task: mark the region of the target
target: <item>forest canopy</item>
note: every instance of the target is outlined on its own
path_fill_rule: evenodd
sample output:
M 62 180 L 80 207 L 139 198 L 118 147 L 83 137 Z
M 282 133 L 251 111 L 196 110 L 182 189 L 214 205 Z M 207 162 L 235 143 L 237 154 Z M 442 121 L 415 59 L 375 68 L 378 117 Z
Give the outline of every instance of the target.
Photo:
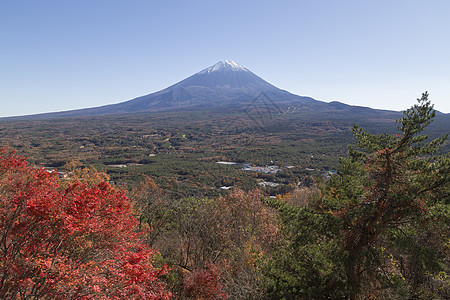
M 233 188 L 215 197 L 198 196 L 182 197 L 157 184 L 151 176 L 145 176 L 138 184 L 128 188 L 108 183 L 109 176 L 92 168 L 79 169 L 75 163 L 67 178 L 58 178 L 58 173 L 28 163 L 26 159 L 7 148 L 0 149 L 0 299 L 315 299 L 450 299 L 449 263 L 450 251 L 450 158 L 444 147 L 447 135 L 431 139 L 424 133 L 436 116 L 425 92 L 416 105 L 406 110 L 397 122 L 397 134 L 370 133 L 355 124 L 352 129 L 356 142 L 340 160 L 337 174 L 326 180 L 309 176 L 309 186 L 295 186 L 273 198 L 265 190 Z M 201 176 L 208 176 L 206 169 L 193 170 Z M 190 188 L 208 188 L 191 183 Z M 239 170 L 229 168 L 230 172 L 238 174 Z

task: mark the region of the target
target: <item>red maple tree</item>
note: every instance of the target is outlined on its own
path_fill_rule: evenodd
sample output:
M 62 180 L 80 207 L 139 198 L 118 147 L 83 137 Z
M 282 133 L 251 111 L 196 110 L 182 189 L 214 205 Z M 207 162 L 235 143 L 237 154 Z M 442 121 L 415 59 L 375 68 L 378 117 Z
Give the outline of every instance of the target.
M 228 299 L 228 296 L 224 290 L 223 292 L 223 287 L 220 281 L 220 274 L 219 270 L 215 264 L 209 263 L 206 268 L 201 270 L 197 270 L 185 277 L 184 282 L 184 294 L 189 297 L 193 299 L 212 299 L 210 300 L 219 299 Z
M 76 182 L 66 187 L 61 187 L 58 183 L 57 173 L 30 166 L 25 159 L 6 149 L 0 149 L 0 299 L 168 299 L 172 296 L 160 278 L 169 272 L 167 267 L 155 268 L 151 261 L 156 252 L 139 242 L 139 234 L 135 229 L 138 221 L 130 214 L 131 203 L 124 193 L 115 189 L 105 182 L 94 184 Z

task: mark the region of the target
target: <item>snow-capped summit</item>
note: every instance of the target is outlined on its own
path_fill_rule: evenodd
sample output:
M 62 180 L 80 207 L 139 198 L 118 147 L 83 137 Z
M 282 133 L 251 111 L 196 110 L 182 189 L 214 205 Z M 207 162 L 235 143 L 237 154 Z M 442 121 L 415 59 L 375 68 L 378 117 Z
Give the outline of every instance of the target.
M 263 93 L 265 98 L 278 105 L 297 105 L 315 102 L 320 103 L 311 98 L 298 96 L 278 88 L 269 83 L 236 62 L 231 60 L 224 60 L 162 90 L 120 103 L 98 107 L 51 114 L 54 116 L 61 116 L 103 115 L 116 114 L 153 112 L 175 110 L 229 110 L 240 111 L 255 101 Z
M 230 60 L 223 60 L 210 67 L 207 68 L 197 73 L 199 74 L 203 74 L 215 72 L 220 71 L 239 71 L 250 72 L 250 71 L 234 61 Z

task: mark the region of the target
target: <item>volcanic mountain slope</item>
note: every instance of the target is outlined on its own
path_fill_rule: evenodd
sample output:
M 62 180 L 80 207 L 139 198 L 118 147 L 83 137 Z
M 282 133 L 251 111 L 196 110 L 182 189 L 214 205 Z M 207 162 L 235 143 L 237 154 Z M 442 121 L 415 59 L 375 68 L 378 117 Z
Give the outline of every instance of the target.
M 252 104 L 256 105 L 255 101 L 262 101 L 265 106 L 271 106 L 284 111 L 291 109 L 309 111 L 337 111 L 372 110 L 368 108 L 355 107 L 336 102 L 328 103 L 317 101 L 312 98 L 295 95 L 280 89 L 267 82 L 236 62 L 228 60 L 224 60 L 189 77 L 163 90 L 120 103 L 98 107 L 61 112 L 37 115 L 33 117 L 61 117 L 106 115 L 153 112 L 180 110 L 186 111 L 201 110 L 230 111 L 241 111 Z
M 82 115 L 86 115 L 150 112 L 176 110 L 191 110 L 206 109 L 210 110 L 223 109 L 239 109 L 248 104 L 260 94 L 263 93 L 275 103 L 299 102 L 311 103 L 316 101 L 311 98 L 298 96 L 278 88 L 269 83 L 234 61 L 224 60 L 189 77 L 167 88 L 160 91 L 124 102 L 95 108 L 66 112 L 66 114 Z
M 270 94 L 279 94 L 280 98 L 296 98 L 297 96 L 290 94 L 277 88 L 235 62 L 226 60 L 218 63 L 191 76 L 178 83 L 158 92 L 143 96 L 123 103 L 100 108 L 103 110 L 110 110 L 110 112 L 130 112 L 157 111 L 179 109 L 213 109 L 228 107 L 235 108 L 248 103 L 262 92 Z

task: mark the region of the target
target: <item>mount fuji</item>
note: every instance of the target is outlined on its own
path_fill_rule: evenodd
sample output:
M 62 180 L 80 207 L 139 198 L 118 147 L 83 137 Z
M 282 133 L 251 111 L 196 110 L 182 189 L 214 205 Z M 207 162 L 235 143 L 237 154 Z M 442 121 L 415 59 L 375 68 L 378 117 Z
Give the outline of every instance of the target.
M 177 83 L 162 90 L 124 102 L 99 107 L 36 115 L 27 117 L 49 118 L 56 117 L 85 116 L 106 115 L 170 111 L 189 111 L 202 110 L 225 111 L 237 111 L 241 110 L 250 104 L 261 95 L 268 99 L 275 105 L 280 108 L 296 107 L 297 110 L 316 111 L 335 111 L 354 110 L 356 107 L 337 102 L 326 103 L 309 97 L 299 96 L 278 88 L 264 80 L 236 62 L 229 60 L 223 60 Z

